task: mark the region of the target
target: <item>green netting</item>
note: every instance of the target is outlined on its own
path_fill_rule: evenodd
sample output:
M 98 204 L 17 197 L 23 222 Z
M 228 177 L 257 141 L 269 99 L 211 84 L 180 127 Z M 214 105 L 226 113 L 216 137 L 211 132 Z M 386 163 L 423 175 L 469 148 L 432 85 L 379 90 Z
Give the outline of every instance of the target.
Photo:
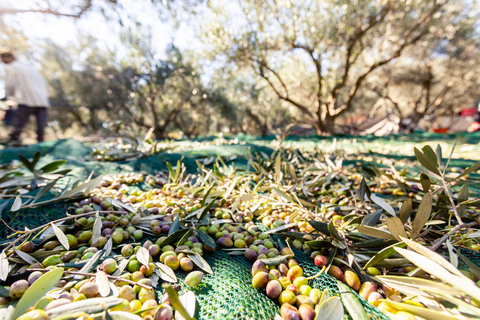
M 238 139 L 247 143 L 243 144 L 201 147 L 185 152 L 162 153 L 149 157 L 132 161 L 118 162 L 101 162 L 89 161 L 91 149 L 75 140 L 62 140 L 13 149 L 0 150 L 0 163 L 7 163 L 18 158 L 18 153 L 30 159 L 38 150 L 45 156 L 40 160 L 40 164 L 50 162 L 57 159 L 68 159 L 66 166 L 73 169 L 70 175 L 59 182 L 58 186 L 66 186 L 71 179 L 78 178 L 85 179 L 92 170 L 97 175 L 146 170 L 150 174 L 166 169 L 166 162 L 174 163 L 182 157 L 188 173 L 198 170 L 194 160 L 204 157 L 215 157 L 219 155 L 235 163 L 237 168 L 246 168 L 250 154 L 260 153 L 271 154 L 274 150 L 258 144 L 275 139 L 271 137 L 261 139 L 245 136 Z M 203 285 L 194 290 L 199 303 L 197 319 L 273 319 L 278 310 L 277 303 L 268 298 L 264 292 L 260 292 L 251 286 L 251 263 L 247 262 L 243 256 L 230 256 L 220 250 L 212 254 L 205 254 L 205 258 L 214 271 L 214 275 L 205 275 Z M 30 229 L 56 219 L 64 217 L 69 203 L 53 203 L 30 210 L 22 210 L 18 212 L 6 214 L 11 204 L 4 210 L 3 219 L 10 227 L 0 226 L 0 238 L 3 243 L 14 230 L 22 230 L 26 227 Z M 321 290 L 328 288 L 331 294 L 338 294 L 336 280 L 325 273 L 311 281 L 312 286 Z M 320 271 L 309 257 L 295 249 L 295 259 L 303 269 L 306 276 L 313 276 Z M 372 319 L 389 319 L 382 312 L 357 295 Z M 305 139 L 286 139 L 292 143 L 298 144 L 324 141 L 323 137 L 309 137 Z M 461 250 L 475 264 L 480 265 L 480 254 L 470 250 Z M 182 286 L 186 273 L 178 272 L 177 274 Z M 434 139 L 430 136 L 419 136 L 420 141 Z M 459 161 L 459 165 L 467 166 L 473 164 L 468 161 Z M 48 194 L 42 198 L 47 199 L 54 195 Z M 396 139 L 405 140 L 400 134 Z M 373 138 L 365 137 L 366 141 Z

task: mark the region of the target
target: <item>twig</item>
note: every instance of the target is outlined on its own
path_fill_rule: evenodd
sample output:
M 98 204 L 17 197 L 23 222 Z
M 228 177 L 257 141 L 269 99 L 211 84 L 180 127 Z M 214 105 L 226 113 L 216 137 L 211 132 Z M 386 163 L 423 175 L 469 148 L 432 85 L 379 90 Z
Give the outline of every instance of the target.
M 15 198 L 18 196 L 16 195 L 0 195 L 0 198 Z M 25 195 L 20 195 L 21 198 L 33 199 L 36 197 Z
M 117 280 L 125 282 L 133 285 L 137 285 L 144 288 L 149 290 L 153 290 L 153 287 L 148 285 L 143 284 L 119 277 L 112 276 L 110 275 L 105 275 L 110 279 Z M 64 270 L 64 273 L 67 274 L 77 275 L 89 277 L 96 277 L 96 274 L 89 273 L 85 273 L 73 271 Z M 50 269 L 46 269 L 32 268 L 33 269 L 28 269 L 25 271 L 29 272 L 33 272 L 37 271 L 42 272 L 46 272 L 51 271 Z
M 433 245 L 430 248 L 430 250 L 435 251 L 449 238 L 451 234 L 453 234 L 458 231 L 465 228 L 471 227 L 477 224 L 478 223 L 474 221 L 469 223 L 460 224 L 455 227 L 439 239 L 435 241 Z
M 35 232 L 40 230 L 45 227 L 50 225 L 50 223 L 56 224 L 56 223 L 64 221 L 81 217 L 94 214 L 97 213 L 93 211 L 91 212 L 81 214 L 68 216 L 60 219 L 55 220 L 43 225 L 31 230 L 19 237 L 7 246 L 4 250 L 6 252 L 14 245 L 21 240 L 27 236 Z M 97 211 L 100 213 L 125 213 L 127 212 L 111 211 Z

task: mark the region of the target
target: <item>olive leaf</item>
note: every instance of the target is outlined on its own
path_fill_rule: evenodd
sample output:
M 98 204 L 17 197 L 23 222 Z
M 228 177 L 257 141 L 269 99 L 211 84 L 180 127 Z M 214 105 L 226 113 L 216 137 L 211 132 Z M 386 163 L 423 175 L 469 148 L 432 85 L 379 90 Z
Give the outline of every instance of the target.
M 281 170 L 281 155 L 279 151 L 277 154 L 277 156 L 275 162 L 275 170 L 274 179 L 277 184 L 281 182 L 283 175 L 282 171 Z
M 458 199 L 464 200 L 468 200 L 469 198 L 469 193 L 468 186 L 465 184 L 464 184 L 461 189 L 458 196 Z M 457 209 L 458 214 L 461 216 L 464 214 L 466 207 L 466 205 L 459 205 Z
M 432 207 L 432 198 L 430 193 L 426 193 L 420 204 L 413 222 L 411 234 L 411 239 L 415 239 L 417 235 L 418 235 L 430 218 Z
M 171 245 L 179 241 L 184 235 L 186 233 L 190 231 L 190 229 L 182 229 L 173 233 L 166 238 L 161 241 L 158 245 L 161 247 L 168 245 Z
M 380 218 L 382 213 L 383 213 L 383 209 L 379 209 L 379 210 L 372 212 L 366 215 L 363 219 L 361 223 L 362 226 L 367 226 L 372 227 L 376 225 Z
M 39 171 L 46 173 L 52 172 L 58 169 L 59 167 L 67 162 L 67 160 L 56 160 L 40 168 Z
M 390 233 L 384 230 L 376 228 L 365 226 L 357 226 L 357 230 L 361 233 L 365 235 L 373 237 L 379 239 L 391 240 L 395 240 L 395 237 Z
M 14 320 L 24 313 L 45 295 L 49 291 L 54 287 L 61 278 L 63 274 L 64 268 L 56 268 L 46 273 L 36 280 L 25 292 L 21 298 L 18 302 L 13 313 L 9 319 Z
M 380 262 L 391 256 L 396 253 L 394 247 L 402 247 L 402 248 L 406 246 L 406 244 L 402 242 L 400 242 L 386 247 L 377 253 L 367 262 L 363 268 L 363 269 L 367 269 L 369 267 L 374 266 Z
M 209 202 L 202 211 L 198 213 L 197 217 L 198 219 L 198 223 L 200 223 L 203 219 L 205 216 L 209 211 L 215 202 L 216 200 L 216 198 L 215 198 Z
M 9 263 L 6 255 L 4 250 L 3 250 L 0 255 L 0 280 L 4 281 L 7 279 L 9 272 Z
M 172 283 L 176 283 L 177 282 L 177 278 L 174 271 L 168 266 L 160 262 L 156 262 L 155 264 L 157 268 L 155 271 L 158 276 L 164 281 Z
M 105 245 L 103 249 L 105 250 L 105 256 L 109 256 L 111 254 L 113 245 L 112 239 L 111 236 Z
M 206 272 L 213 275 L 213 271 L 208 263 L 204 260 L 202 256 L 195 252 L 195 254 L 190 254 L 188 255 L 191 260 L 200 268 Z
M 407 237 L 404 225 L 400 219 L 401 218 L 395 217 L 391 217 L 386 220 L 386 224 L 388 229 L 393 236 L 399 241 L 402 241 L 400 237 Z
M 412 211 L 412 203 L 411 199 L 407 199 L 402 205 L 401 209 L 400 210 L 399 217 L 402 222 L 403 223 L 405 224 L 410 216 Z
M 165 291 L 168 295 L 171 303 L 175 310 L 181 314 L 185 320 L 191 320 L 193 319 L 185 309 L 179 300 L 178 294 L 176 290 L 174 290 L 170 284 L 164 284 L 163 287 Z
M 140 247 L 136 254 L 136 257 L 138 261 L 142 264 L 147 267 L 149 266 L 149 254 L 148 250 L 144 247 Z
M 423 152 L 416 148 L 414 148 L 414 152 L 418 161 L 420 162 L 420 164 L 428 170 L 435 174 L 439 176 L 441 175 L 440 172 L 437 167 L 437 163 L 436 156 L 434 152 L 433 154 L 435 157 L 434 159 L 429 159 Z M 424 150 L 425 152 L 425 148 L 424 146 Z M 431 156 L 431 154 L 428 155 Z
M 216 242 L 207 234 L 201 230 L 197 230 L 197 234 L 201 242 L 206 246 L 211 248 L 215 248 L 216 246 Z
M 340 298 L 338 297 L 330 297 L 321 304 L 320 310 L 317 314 L 315 318 L 315 320 L 339 320 L 343 319 L 344 313 L 344 311 L 342 303 Z
M 365 177 L 362 177 L 359 188 L 359 197 L 362 202 L 362 204 L 365 200 L 365 194 L 371 201 L 371 192 L 366 183 Z
M 390 300 L 386 302 L 394 308 L 401 311 L 405 311 L 425 319 L 446 320 L 458 320 L 458 318 L 452 315 L 449 315 L 443 312 L 438 311 L 430 308 L 420 307 L 413 305 L 405 303 L 394 302 Z
M 69 242 L 68 239 L 64 233 L 61 229 L 51 222 L 51 226 L 57 238 L 63 247 L 67 250 L 71 249 L 70 248 Z
M 22 202 L 21 195 L 17 195 L 15 198 L 14 202 L 10 210 L 12 212 L 18 211 L 21 207 L 22 206 Z
M 102 222 L 99 213 L 100 212 L 96 212 L 96 217 L 93 225 L 92 232 L 92 244 L 94 244 L 100 239 L 102 227 Z
M 185 309 L 185 310 L 189 316 L 193 318 L 195 314 L 196 306 L 197 303 L 195 295 L 192 291 L 186 291 L 178 297 L 179 301 Z M 181 320 L 185 320 L 185 319 L 182 314 L 182 313 L 177 310 L 175 313 L 175 319 Z
M 38 263 L 38 261 L 33 257 L 26 253 L 16 249 L 14 249 L 15 253 L 23 260 L 29 264 L 32 265 L 30 264 Z
M 272 186 L 272 190 L 276 192 L 281 199 L 286 202 L 293 202 L 292 198 L 286 194 L 282 191 L 276 188 L 273 188 Z
M 464 176 L 465 176 L 479 169 L 480 167 L 480 162 L 478 162 L 472 166 L 464 171 L 452 180 L 457 180 Z
M 341 298 L 344 306 L 353 320 L 370 320 L 367 313 L 365 309 L 358 299 L 348 286 L 338 281 L 337 280 L 337 285 L 340 292 Z
M 180 214 L 178 213 L 175 218 L 169 230 L 168 235 L 170 235 L 175 232 L 179 230 L 180 226 Z
M 110 291 L 110 283 L 108 279 L 108 278 L 103 271 L 99 270 L 97 270 L 95 278 L 95 281 L 99 289 L 99 292 L 102 297 L 105 297 L 109 295 Z
M 309 220 L 308 223 L 316 230 L 324 234 L 325 235 L 329 236 L 331 235 L 328 227 L 328 224 L 323 222 L 311 220 Z
M 267 265 L 277 265 L 281 263 L 282 263 L 288 259 L 288 256 L 284 255 L 285 256 L 280 255 L 279 256 L 271 258 L 262 259 L 258 259 L 264 264 Z
M 36 195 L 33 201 L 34 202 L 38 201 L 41 198 L 49 191 L 54 187 L 58 180 L 58 179 L 55 180 L 49 183 L 44 187 L 40 189 L 38 193 Z
M 371 195 L 371 199 L 372 201 L 383 209 L 392 216 L 395 217 L 396 215 L 394 210 L 392 206 L 389 204 L 383 199 L 372 193 Z
M 420 175 L 420 181 L 424 192 L 427 193 L 430 189 L 431 185 L 431 181 L 429 177 L 424 173 L 422 172 Z

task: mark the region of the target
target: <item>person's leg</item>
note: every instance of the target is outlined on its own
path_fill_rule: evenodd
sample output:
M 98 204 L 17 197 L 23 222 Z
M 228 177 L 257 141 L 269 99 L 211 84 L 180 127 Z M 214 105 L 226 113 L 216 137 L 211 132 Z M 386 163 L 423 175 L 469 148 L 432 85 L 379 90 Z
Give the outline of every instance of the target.
M 30 115 L 31 109 L 30 107 L 23 105 L 18 105 L 17 110 L 15 110 L 14 128 L 10 135 L 10 136 L 9 140 L 14 141 L 18 141 L 20 140 L 20 136 L 25 126 L 28 121 Z
M 37 141 L 39 142 L 43 142 L 44 140 L 44 135 L 48 117 L 48 109 L 45 107 L 36 107 L 35 110 L 35 114 L 37 122 Z

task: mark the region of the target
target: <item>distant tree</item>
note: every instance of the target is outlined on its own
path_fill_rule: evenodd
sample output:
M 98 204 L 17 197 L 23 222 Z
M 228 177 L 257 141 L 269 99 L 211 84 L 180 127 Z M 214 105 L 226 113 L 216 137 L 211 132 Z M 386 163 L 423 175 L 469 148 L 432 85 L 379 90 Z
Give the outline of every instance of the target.
M 351 1 L 325 0 L 260 1 L 247 0 L 238 2 L 237 6 L 232 6 L 230 1 L 211 2 L 211 10 L 202 22 L 199 37 L 204 41 L 209 56 L 219 61 L 234 64 L 239 68 L 248 67 L 269 86 L 279 99 L 286 102 L 295 109 L 297 121 L 311 123 L 319 133 L 333 132 L 336 119 L 343 114 L 352 110 L 355 100 L 365 88 L 368 78 L 389 64 L 403 56 L 405 52 L 422 45 L 425 41 L 434 43 L 438 46 L 451 40 L 446 36 L 464 19 L 471 19 L 471 13 L 477 4 L 473 1 L 461 0 L 418 0 L 406 1 L 386 0 L 382 1 L 370 0 Z

